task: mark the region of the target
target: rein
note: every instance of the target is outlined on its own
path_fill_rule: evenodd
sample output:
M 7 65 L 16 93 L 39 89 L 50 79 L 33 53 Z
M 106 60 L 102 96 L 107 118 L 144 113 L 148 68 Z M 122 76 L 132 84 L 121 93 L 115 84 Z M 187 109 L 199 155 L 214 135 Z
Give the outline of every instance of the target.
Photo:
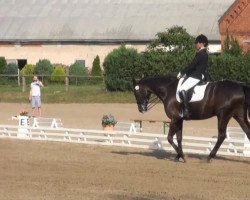
M 159 100 L 158 97 L 154 95 L 155 96 L 150 97 L 149 102 L 147 106 L 147 110 L 149 110 L 154 107 L 154 106 L 160 102 L 160 98 Z

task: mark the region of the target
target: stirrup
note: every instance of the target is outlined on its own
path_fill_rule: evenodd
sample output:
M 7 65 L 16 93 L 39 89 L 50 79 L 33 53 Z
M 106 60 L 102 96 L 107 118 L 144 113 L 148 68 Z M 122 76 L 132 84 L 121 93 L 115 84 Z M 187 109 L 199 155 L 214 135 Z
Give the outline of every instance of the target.
M 184 115 L 183 116 L 183 112 L 182 110 L 179 114 L 179 115 L 182 119 Z

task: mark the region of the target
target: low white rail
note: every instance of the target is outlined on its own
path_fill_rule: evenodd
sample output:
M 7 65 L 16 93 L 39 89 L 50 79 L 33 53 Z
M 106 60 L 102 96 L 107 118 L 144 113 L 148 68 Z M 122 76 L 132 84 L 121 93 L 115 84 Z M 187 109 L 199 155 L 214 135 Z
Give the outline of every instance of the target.
M 54 141 L 63 142 L 81 143 L 88 144 L 110 145 L 132 147 L 137 148 L 154 149 L 170 151 L 174 151 L 167 141 L 167 135 L 159 134 L 134 132 L 114 131 L 111 132 L 99 130 L 76 129 L 60 128 L 50 128 L 28 127 L 24 131 L 25 127 L 6 125 L 0 125 L 0 138 L 10 138 L 32 140 Z M 187 136 L 183 136 L 183 147 L 184 153 L 191 153 L 208 155 L 214 146 L 217 139 L 215 138 Z M 250 147 L 246 145 L 246 141 L 241 139 L 226 139 L 220 148 L 217 154 L 219 155 L 236 156 L 241 156 L 250 157 Z

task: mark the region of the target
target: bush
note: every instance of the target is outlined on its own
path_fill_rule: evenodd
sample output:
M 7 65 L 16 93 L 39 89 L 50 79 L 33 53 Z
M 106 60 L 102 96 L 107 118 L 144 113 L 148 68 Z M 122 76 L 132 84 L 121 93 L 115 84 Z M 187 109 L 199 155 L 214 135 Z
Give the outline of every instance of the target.
M 234 80 L 243 82 L 250 83 L 250 60 L 248 56 L 244 55 L 236 56 L 228 54 L 224 54 L 214 57 L 210 58 L 212 59 L 211 65 L 209 67 L 209 73 L 212 79 L 212 80 L 216 81 L 226 79 L 230 80 Z
M 39 60 L 39 61 L 36 65 L 34 69 L 34 73 L 40 76 L 42 76 L 42 81 L 49 81 L 50 79 L 50 77 L 53 71 L 53 67 L 50 61 L 46 59 L 42 59 L 44 60 Z
M 34 74 L 34 68 L 35 66 L 31 64 L 26 64 L 21 71 L 21 75 L 27 76 L 26 79 L 29 83 L 30 82 L 32 81 L 32 78 Z
M 151 76 L 168 74 L 177 75 L 179 71 L 186 67 L 191 62 L 195 55 L 196 51 L 194 47 L 194 38 L 186 32 L 186 30 L 182 27 L 175 26 L 164 32 L 160 32 L 156 34 L 156 39 L 151 42 L 148 48 L 145 52 L 139 54 L 135 49 L 126 49 L 124 45 L 117 49 L 116 49 L 106 56 L 103 64 L 104 70 L 104 79 L 106 87 L 109 91 L 113 91 L 118 90 L 123 91 L 132 89 L 131 80 L 134 78 L 140 79 L 145 76 Z M 235 39 L 230 40 L 228 39 L 229 43 L 225 46 L 228 51 L 222 55 L 216 56 L 209 55 L 209 65 L 208 69 L 211 79 L 217 81 L 215 80 L 227 79 L 240 81 L 250 83 L 250 53 L 242 55 L 240 47 Z
M 8 64 L 4 70 L 4 73 L 8 81 L 9 80 L 17 80 L 18 71 L 18 67 L 15 63 L 12 63 Z
M 155 50 L 151 50 L 141 54 L 140 65 L 139 64 L 136 74 L 140 76 L 136 78 L 138 78 L 146 76 L 151 76 L 168 74 L 177 75 L 178 72 L 189 64 L 193 58 L 195 53 L 193 50 L 186 51 L 182 53 L 172 52 L 167 52 Z
M 137 64 L 139 60 L 139 54 L 138 54 L 136 49 L 131 48 L 127 48 L 124 46 L 119 47 L 121 48 L 115 49 L 110 53 L 109 53 L 105 59 L 103 64 L 104 68 L 104 79 L 107 90 L 112 91 L 122 91 L 131 90 L 132 88 L 132 77 L 134 77 L 135 73 L 137 67 L 135 67 Z
M 34 74 L 34 70 L 35 66 L 31 64 L 26 64 L 21 71 L 21 74 L 27 76 L 32 76 Z
M 100 59 L 98 55 L 97 55 L 94 60 L 92 65 L 91 74 L 90 72 L 91 76 L 102 76 L 102 71 L 100 65 Z
M 0 74 L 3 74 L 7 64 L 5 58 L 4 57 L 0 57 Z
M 65 76 L 66 74 L 63 66 L 59 65 L 56 65 L 54 69 L 51 76 L 51 81 L 54 82 L 60 83 L 61 81 L 61 83 L 65 81 Z
M 75 62 L 75 63 L 71 65 L 69 69 L 69 73 L 70 77 L 69 78 L 69 82 L 72 84 L 77 84 L 75 85 L 81 84 L 86 82 L 86 77 L 88 76 L 88 72 L 85 66 L 81 63 Z M 85 77 L 80 77 L 82 76 L 87 76 Z

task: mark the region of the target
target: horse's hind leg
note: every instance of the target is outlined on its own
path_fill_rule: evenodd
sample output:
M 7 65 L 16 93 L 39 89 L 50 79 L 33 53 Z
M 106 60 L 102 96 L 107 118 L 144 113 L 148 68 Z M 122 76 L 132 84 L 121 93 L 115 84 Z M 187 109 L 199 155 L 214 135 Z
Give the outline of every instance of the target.
M 244 113 L 235 115 L 236 116 L 233 116 L 235 120 L 239 123 L 241 127 L 246 134 L 250 142 L 250 124 L 247 118 L 247 113 L 245 110 Z
M 169 131 L 168 136 L 168 141 L 175 150 L 177 153 L 177 155 L 175 159 L 178 160 L 180 159 L 178 158 L 182 158 L 184 161 L 185 163 L 185 160 L 182 148 L 182 134 L 183 120 L 179 120 L 181 121 L 173 122 L 173 121 L 171 122 Z M 174 143 L 173 138 L 173 137 L 176 133 L 177 137 L 177 140 L 178 146 Z
M 218 118 L 218 138 L 216 143 L 214 147 L 210 153 L 208 157 L 208 161 L 209 163 L 211 159 L 214 158 L 218 150 L 225 139 L 226 137 L 226 129 L 229 121 L 231 117 L 232 116 L 226 116 L 225 113 L 221 113 L 223 114 L 217 116 Z

